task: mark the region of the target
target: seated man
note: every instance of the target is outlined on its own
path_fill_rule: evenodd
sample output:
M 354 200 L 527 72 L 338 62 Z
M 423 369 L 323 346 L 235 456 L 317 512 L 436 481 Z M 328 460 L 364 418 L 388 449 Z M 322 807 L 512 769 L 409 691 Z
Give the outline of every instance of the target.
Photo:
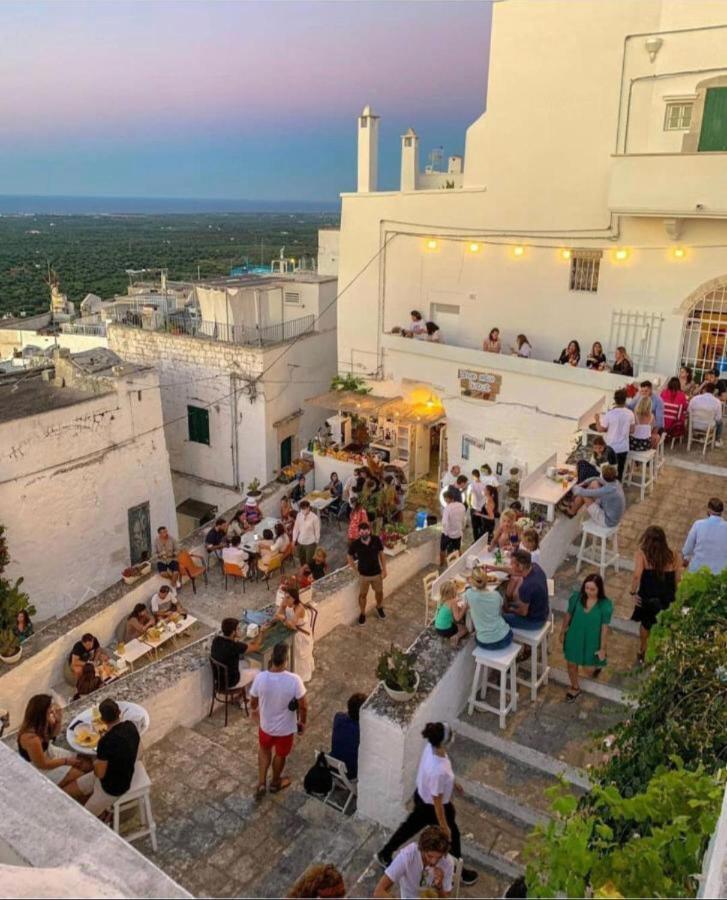
M 222 550 L 225 545 L 227 525 L 225 519 L 221 517 L 216 520 L 215 524 L 206 535 L 205 542 L 205 546 L 211 561 L 213 558 L 222 559 Z
M 537 564 L 533 563 L 529 552 L 519 549 L 513 552 L 511 559 L 511 569 L 518 582 L 513 596 L 505 601 L 503 608 L 503 617 L 510 627 L 531 630 L 538 630 L 546 623 L 550 613 L 546 572 Z
M 227 686 L 229 690 L 238 687 L 245 687 L 252 682 L 260 670 L 260 666 L 255 662 L 245 659 L 245 655 L 248 651 L 255 652 L 260 650 L 262 637 L 248 643 L 243 642 L 239 622 L 236 618 L 229 617 L 222 620 L 221 627 L 221 633 L 213 638 L 210 653 L 211 659 L 225 667 L 227 674 Z
M 361 707 L 366 699 L 366 694 L 356 693 L 349 697 L 347 704 L 347 712 L 337 712 L 333 720 L 330 755 L 345 763 L 348 777 L 352 780 L 357 779 L 358 759 L 358 754 L 360 739 L 359 714 Z
M 158 527 L 158 535 L 155 540 L 154 549 L 154 553 L 157 558 L 157 570 L 163 577 L 171 580 L 173 587 L 177 590 L 181 588 L 181 580 L 179 566 L 176 558 L 179 550 L 178 543 L 169 534 L 165 526 Z
M 102 662 L 108 658 L 107 654 L 101 648 L 98 639 L 89 632 L 82 636 L 81 640 L 75 643 L 68 657 L 66 668 L 66 681 L 75 686 L 83 671 L 84 664 L 88 662 Z
M 183 614 L 186 612 L 178 601 L 176 591 L 168 585 L 162 585 L 159 589 L 152 597 L 150 601 L 150 608 L 156 622 L 169 618 L 177 613 Z
M 592 481 L 577 485 L 572 489 L 573 499 L 567 512 L 573 517 L 584 504 L 589 516 L 597 525 L 610 528 L 615 527 L 619 524 L 625 512 L 626 504 L 623 488 L 618 478 L 618 470 L 616 466 L 610 465 L 603 465 L 600 477 Z
M 236 534 L 232 539 L 229 547 L 225 547 L 222 551 L 222 561 L 239 567 L 245 576 L 248 574 L 248 564 L 250 557 L 249 553 L 241 547 L 241 538 Z
M 127 792 L 131 785 L 140 745 L 140 736 L 136 725 L 131 721 L 121 721 L 121 708 L 112 698 L 106 698 L 99 705 L 99 711 L 102 721 L 108 729 L 98 742 L 94 767 L 96 778 L 93 792 L 86 804 L 86 809 L 94 815 L 99 816 L 108 810 L 118 798 Z
M 717 447 L 722 446 L 721 438 L 723 425 L 722 418 L 722 405 L 716 394 L 717 389 L 714 383 L 706 382 L 699 393 L 690 400 L 687 411 L 696 418 L 707 421 L 712 417 L 716 427 L 715 435 Z

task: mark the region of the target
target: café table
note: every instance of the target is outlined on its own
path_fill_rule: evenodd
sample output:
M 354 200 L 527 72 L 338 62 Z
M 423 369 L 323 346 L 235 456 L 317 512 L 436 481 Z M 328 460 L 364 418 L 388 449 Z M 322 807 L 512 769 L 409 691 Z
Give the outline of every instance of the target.
M 122 642 L 124 646 L 124 653 L 119 653 L 118 648 L 113 652 L 119 661 L 125 663 L 133 672 L 134 663 L 151 652 L 152 648 L 146 643 L 138 639 L 134 639 L 127 642 Z
M 262 640 L 260 649 L 256 651 L 250 651 L 246 652 L 246 658 L 259 659 L 262 670 L 267 670 L 273 648 L 278 643 L 283 642 L 288 643 L 289 651 L 288 669 L 293 672 L 295 663 L 294 654 L 294 632 L 278 621 L 274 621 L 262 634 Z M 269 607 L 264 611 L 269 612 L 271 619 L 274 614 L 273 608 Z M 245 619 L 245 614 L 243 610 L 242 623 Z M 246 638 L 251 641 L 256 639 Z
M 169 620 L 161 622 L 153 627 L 161 633 L 157 640 L 150 639 L 148 630 L 139 640 L 150 647 L 155 654 L 159 647 L 189 630 L 198 620 L 190 614 L 187 614 L 176 622 Z
M 303 498 L 309 502 L 311 507 L 320 513 L 331 505 L 336 498 L 330 495 L 330 492 L 313 492 L 307 495 Z M 321 496 L 325 493 L 328 496 Z
M 66 740 L 70 747 L 78 753 L 95 756 L 97 741 L 91 745 L 80 741 L 79 736 L 84 733 L 101 736 L 98 729 L 100 721 L 97 715 L 94 719 L 94 711 L 98 708 L 94 706 L 84 710 L 75 717 L 69 724 L 66 731 Z M 138 704 L 128 701 L 117 701 L 121 712 L 121 720 L 135 722 L 141 736 L 148 730 L 150 722 L 149 714 L 146 709 Z

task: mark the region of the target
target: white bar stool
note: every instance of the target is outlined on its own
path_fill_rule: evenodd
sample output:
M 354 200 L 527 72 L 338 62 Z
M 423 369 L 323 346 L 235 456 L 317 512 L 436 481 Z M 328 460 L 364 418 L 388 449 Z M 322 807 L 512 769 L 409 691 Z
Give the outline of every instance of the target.
M 640 498 L 643 502 L 647 487 L 652 489 L 656 479 L 656 461 L 657 451 L 652 449 L 647 451 L 629 451 L 623 478 L 623 486 L 632 485 L 640 488 Z M 635 471 L 636 465 L 640 467 Z
M 505 728 L 507 713 L 517 711 L 516 661 L 521 647 L 514 643 L 500 650 L 486 650 L 477 646 L 473 651 L 476 663 L 475 673 L 468 705 L 468 715 L 472 715 L 475 708 L 484 711 L 492 712 L 498 715 L 501 730 Z M 486 697 L 489 686 L 488 678 L 490 668 L 499 673 L 499 706 L 493 706 L 486 702 Z M 481 688 L 483 699 L 476 698 Z M 510 683 L 508 689 L 508 674 Z
M 613 565 L 617 573 L 619 569 L 618 526 L 613 527 L 601 526 L 597 524 L 588 517 L 582 522 L 582 538 L 577 558 L 576 573 L 580 571 L 582 563 L 589 563 L 598 567 L 602 578 L 605 578 L 606 568 Z M 608 550 L 608 543 L 609 537 L 612 541 L 612 549 Z M 591 540 L 589 545 L 588 541 L 589 536 Z
M 659 443 L 656 449 L 655 477 L 658 479 L 665 464 L 665 446 L 667 435 L 665 431 L 661 435 Z
M 157 852 L 156 824 L 153 818 L 150 799 L 151 783 L 143 763 L 137 760 L 129 790 L 115 801 L 112 808 L 113 812 L 113 830 L 120 835 L 120 813 L 124 808 L 137 804 L 141 821 L 141 828 L 122 836 L 129 842 L 149 835 L 153 851 Z
M 548 639 L 553 630 L 554 624 L 554 617 L 552 612 L 549 619 L 539 630 L 530 630 L 512 627 L 513 640 L 520 645 L 527 645 L 531 648 L 530 667 L 530 678 L 524 678 L 516 675 L 517 683 L 530 687 L 531 701 L 536 702 L 538 688 L 542 685 L 547 685 L 549 677 L 548 650 Z M 541 657 L 540 666 L 538 662 L 539 652 Z

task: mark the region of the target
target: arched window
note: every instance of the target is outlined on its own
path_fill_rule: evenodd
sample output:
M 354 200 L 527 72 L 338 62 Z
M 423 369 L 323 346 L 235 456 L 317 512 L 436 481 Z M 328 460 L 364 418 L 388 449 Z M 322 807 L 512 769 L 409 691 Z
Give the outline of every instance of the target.
M 705 370 L 714 368 L 727 369 L 727 276 L 713 280 L 699 289 L 684 303 L 686 311 L 681 352 L 681 364 L 693 367 L 696 380 L 700 380 Z

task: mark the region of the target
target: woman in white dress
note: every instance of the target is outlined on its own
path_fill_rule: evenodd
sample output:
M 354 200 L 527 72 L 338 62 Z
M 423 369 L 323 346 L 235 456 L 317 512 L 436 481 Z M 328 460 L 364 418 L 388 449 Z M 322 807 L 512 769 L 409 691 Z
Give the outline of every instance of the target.
M 300 599 L 297 587 L 285 586 L 283 600 L 276 617 L 291 630 L 295 631 L 294 642 L 294 666 L 293 670 L 304 682 L 308 682 L 312 677 L 315 666 L 313 652 L 313 638 L 310 612 Z

